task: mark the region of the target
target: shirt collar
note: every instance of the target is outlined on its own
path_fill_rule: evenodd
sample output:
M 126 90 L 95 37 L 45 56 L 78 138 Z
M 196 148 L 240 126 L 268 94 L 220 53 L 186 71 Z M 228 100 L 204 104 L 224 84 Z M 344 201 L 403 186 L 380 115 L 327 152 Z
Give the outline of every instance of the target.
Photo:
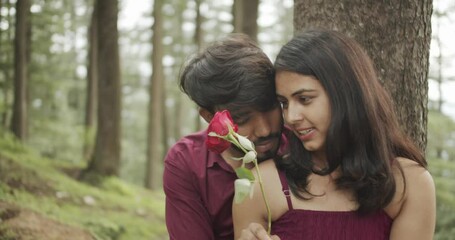
M 222 168 L 224 170 L 230 172 L 234 172 L 234 171 L 230 165 L 225 161 L 221 155 L 213 152 L 209 151 L 205 143 L 207 136 L 207 130 L 205 131 L 204 140 L 204 145 L 203 150 L 204 148 L 207 153 L 207 168 L 211 168 L 215 166 L 215 164 L 216 164 Z

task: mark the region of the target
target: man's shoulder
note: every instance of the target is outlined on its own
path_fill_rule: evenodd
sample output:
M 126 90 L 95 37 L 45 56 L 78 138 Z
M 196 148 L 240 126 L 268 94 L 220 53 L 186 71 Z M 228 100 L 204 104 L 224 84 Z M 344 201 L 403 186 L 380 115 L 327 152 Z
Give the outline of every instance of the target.
M 206 131 L 198 131 L 200 132 L 193 133 L 185 136 L 178 140 L 169 150 L 166 157 L 166 161 L 180 161 L 184 160 L 187 161 L 192 159 L 195 155 L 199 155 L 198 156 L 207 151 L 206 146 L 205 148 Z
M 202 131 L 196 132 L 185 136 L 179 139 L 171 148 L 171 149 L 175 149 L 179 150 L 184 149 L 188 149 L 186 148 L 192 149 L 195 147 L 204 147 L 205 142 L 206 138 L 206 131 L 204 130 Z

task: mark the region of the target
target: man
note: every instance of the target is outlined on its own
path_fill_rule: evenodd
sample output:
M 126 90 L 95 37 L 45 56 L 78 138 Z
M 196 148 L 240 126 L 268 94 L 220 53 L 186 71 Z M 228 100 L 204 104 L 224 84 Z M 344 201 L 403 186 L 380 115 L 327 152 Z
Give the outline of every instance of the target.
M 275 96 L 274 73 L 273 66 L 269 59 L 257 45 L 244 35 L 231 35 L 225 39 L 215 42 L 194 58 L 185 66 L 180 78 L 181 89 L 199 106 L 199 113 L 208 123 L 216 112 L 227 109 L 232 115 L 234 123 L 238 125 L 238 133 L 249 138 L 255 145 L 259 162 L 274 157 L 279 147 L 281 132 L 281 111 Z M 245 155 L 233 146 L 219 155 L 208 150 L 205 144 L 207 136 L 207 131 L 202 131 L 183 138 L 172 147 L 166 156 L 163 180 L 163 185 L 166 196 L 166 224 L 171 239 L 209 240 L 216 239 L 233 239 L 232 215 L 231 211 L 234 192 L 234 182 L 237 177 L 234 171 L 240 165 L 239 161 L 235 161 L 231 158 Z

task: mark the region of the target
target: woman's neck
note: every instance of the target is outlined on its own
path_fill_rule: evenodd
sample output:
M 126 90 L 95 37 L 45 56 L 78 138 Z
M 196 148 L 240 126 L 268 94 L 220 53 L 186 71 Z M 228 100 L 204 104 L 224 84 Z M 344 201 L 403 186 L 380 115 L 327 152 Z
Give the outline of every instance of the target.
M 321 170 L 327 168 L 328 166 L 328 164 L 325 152 L 313 152 L 312 155 L 312 161 L 314 165 L 317 170 Z

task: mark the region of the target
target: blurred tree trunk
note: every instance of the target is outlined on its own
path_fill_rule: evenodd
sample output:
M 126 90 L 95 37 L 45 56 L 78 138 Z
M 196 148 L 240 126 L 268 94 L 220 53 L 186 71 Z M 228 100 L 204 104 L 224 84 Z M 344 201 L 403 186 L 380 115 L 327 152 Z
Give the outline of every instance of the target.
M 194 38 L 194 42 L 196 45 L 198 53 L 202 48 L 204 43 L 204 33 L 202 27 L 202 25 L 204 21 L 200 8 L 202 1 L 203 0 L 195 0 L 196 6 L 196 20 L 195 18 L 196 25 Z M 201 118 L 199 114 L 197 109 L 196 108 L 195 123 L 195 131 L 197 131 L 201 130 Z M 181 97 L 182 101 L 185 99 Z
M 427 78 L 429 63 L 429 50 L 431 38 L 431 22 L 432 0 L 368 1 L 349 1 L 345 0 L 335 2 L 327 0 L 311 1 L 295 0 L 294 16 L 295 30 L 299 31 L 310 28 L 321 27 L 341 31 L 353 37 L 362 44 L 373 60 L 379 77 L 395 103 L 395 108 L 402 127 L 412 138 L 419 147 L 424 151 L 426 146 L 428 82 Z
M 2 87 L 3 95 L 3 99 L 4 109 L 1 115 L 1 126 L 6 129 L 8 128 L 8 122 L 9 116 L 8 118 L 9 106 L 9 99 L 10 83 L 9 64 L 10 56 L 9 58 L 10 52 L 7 48 L 9 44 L 10 40 L 10 36 L 9 32 L 11 31 L 10 12 L 10 5 L 9 0 L 5 0 L 5 6 L 3 5 L 3 1 L 0 0 L 0 9 L 6 8 L 6 14 L 4 22 L 7 22 L 9 27 L 5 30 L 6 32 L 6 41 L 3 40 L 3 32 L 4 31 L 0 30 L 0 56 L 5 56 L 5 58 L 0 58 L 5 62 L 0 62 L 2 73 L 4 77 L 4 82 Z M 0 22 L 2 22 L 2 15 L 0 12 Z M 7 46 L 4 51 L 3 46 Z
M 154 0 L 153 13 L 154 21 L 152 29 L 153 33 L 152 40 L 152 44 L 153 48 L 152 53 L 152 71 L 151 82 L 149 86 L 149 90 L 150 100 L 148 114 L 149 121 L 147 135 L 148 139 L 147 152 L 147 163 L 145 179 L 145 187 L 151 189 L 156 189 L 161 186 L 162 170 L 162 153 L 163 149 L 162 142 L 162 116 L 163 86 L 164 78 L 162 62 L 163 54 L 163 46 L 162 42 L 163 32 L 163 19 L 162 10 L 163 0 Z
M 27 44 L 29 43 L 27 39 L 29 27 L 30 4 L 29 0 L 16 1 L 16 26 L 15 30 L 14 73 L 14 94 L 13 113 L 11 127 L 12 132 L 21 140 L 25 140 L 27 135 L 27 83 L 28 81 L 27 76 L 28 68 L 27 64 L 28 62 L 27 57 L 29 56 L 28 52 L 30 49 Z
M 5 77 L 3 85 L 0 85 L 1 89 L 2 87 L 3 95 L 4 99 L 3 100 L 5 106 L 4 110 L 5 109 L 1 114 L 2 114 L 2 127 L 4 122 L 6 110 L 7 109 L 6 104 L 7 106 L 7 93 L 8 91 L 6 86 L 8 81 L 8 80 L 6 77 L 7 74 L 5 73 L 7 68 L 6 67 L 6 61 L 4 62 L 2 62 L 3 59 L 2 46 L 4 46 L 2 32 L 3 34 L 3 30 L 1 28 L 0 30 L 0 70 L 2 70 L 2 73 L 4 76 Z M 2 17 L 3 16 L 1 11 L 3 10 L 3 2 L 4 1 L 0 0 L 0 23 L 3 22 Z M 7 52 L 6 50 L 5 53 Z
M 433 79 L 435 79 L 438 85 L 438 95 L 437 106 L 436 108 L 438 112 L 442 114 L 443 96 L 442 86 L 443 80 L 442 67 L 443 61 L 443 57 L 441 49 L 442 49 L 442 45 L 441 40 L 439 35 L 440 31 L 440 22 L 439 17 L 436 24 L 437 28 L 437 34 L 434 39 L 438 48 L 438 54 L 436 58 L 437 66 L 438 70 L 437 71 L 437 76 Z M 437 146 L 436 149 L 436 156 L 438 159 L 442 159 L 443 148 L 443 144 L 442 146 Z
M 176 141 L 177 140 L 181 137 L 182 131 L 182 121 L 181 121 L 183 114 L 182 115 L 183 106 L 183 102 L 182 94 L 176 94 L 175 98 L 176 104 L 174 110 L 174 117 L 175 115 L 174 124 L 174 133 L 173 137 Z
M 1 12 L 3 8 L 3 0 L 0 0 L 0 22 L 2 22 L 2 12 Z M 2 40 L 2 31 L 0 28 L 0 44 Z M 7 1 L 9 0 L 5 0 Z M 1 44 L 0 46 L 1 48 Z
M 5 110 L 2 116 L 2 126 L 7 130 L 10 126 L 10 120 L 12 113 L 11 106 L 12 104 L 10 96 L 12 95 L 10 93 L 13 81 L 11 75 L 11 70 L 10 66 L 12 65 L 11 55 L 11 51 L 12 45 L 11 43 L 13 38 L 12 35 L 13 27 L 13 22 L 11 14 L 11 1 L 7 0 L 5 6 L 7 9 L 6 21 L 8 22 L 8 28 L 6 32 L 6 40 L 7 44 L 3 45 L 9 47 L 5 53 L 5 63 L 4 74 L 5 78 L 4 95 L 4 100 Z
M 437 74 L 434 79 L 435 79 L 438 85 L 438 95 L 437 106 L 436 108 L 439 113 L 442 113 L 443 97 L 442 85 L 443 81 L 442 66 L 443 62 L 442 45 L 441 40 L 439 35 L 440 31 L 440 20 L 438 19 L 436 24 L 438 36 L 436 34 L 434 40 L 438 48 L 438 54 L 436 58 L 437 65 L 438 71 L 437 69 Z
M 173 125 L 171 123 L 170 125 L 171 120 L 168 120 L 168 109 L 166 105 L 167 95 L 166 82 L 164 79 L 164 75 L 163 73 L 162 88 L 162 97 L 161 104 L 162 104 L 161 108 L 162 112 L 161 117 L 162 117 L 161 121 L 162 129 L 162 144 L 163 148 L 161 152 L 161 159 L 164 159 L 165 154 L 169 148 L 168 140 L 170 134 L 169 127 Z
M 258 26 L 257 21 L 258 16 L 259 0 L 234 0 L 233 9 L 233 18 L 234 32 L 244 33 L 248 35 L 255 41 L 257 41 Z
M 185 116 L 182 112 L 184 108 L 183 109 L 183 104 L 182 95 L 179 91 L 174 97 L 175 101 L 173 125 L 172 127 L 173 129 L 173 138 L 176 140 L 180 138 L 182 131 L 182 116 Z M 183 7 L 179 9 L 179 17 L 178 26 L 182 26 L 184 21 L 183 18 L 183 11 L 185 10 L 186 6 L 186 2 L 184 2 Z M 180 33 L 183 31 L 177 31 L 178 32 L 177 34 L 178 40 L 182 45 L 185 44 L 183 38 L 184 40 L 184 35 Z M 179 68 L 174 70 L 179 73 L 179 70 L 182 64 L 180 55 L 179 53 L 179 57 L 177 57 L 177 62 L 176 66 Z
M 121 110 L 121 87 L 117 23 L 118 17 L 118 0 L 97 0 L 95 5 L 97 20 L 97 47 L 98 85 L 97 130 L 94 154 L 87 169 L 84 174 L 91 173 L 103 176 L 119 175 L 120 161 L 120 142 Z
M 195 0 L 196 6 L 196 17 L 195 21 L 196 23 L 195 30 L 194 41 L 197 47 L 198 51 L 202 48 L 203 42 L 203 35 L 204 35 L 202 27 L 203 21 L 203 17 L 201 13 L 200 7 L 202 2 L 202 0 Z
M 88 160 L 92 157 L 93 149 L 93 139 L 96 127 L 95 125 L 96 115 L 97 93 L 97 86 L 98 82 L 97 78 L 98 74 L 97 69 L 98 68 L 97 63 L 98 44 L 97 35 L 97 19 L 96 12 L 97 14 L 96 3 L 93 9 L 90 25 L 88 31 L 88 41 L 89 45 L 88 54 L 87 79 L 86 96 L 85 121 L 85 133 L 83 151 L 83 157 Z
M 433 40 L 437 48 L 437 53 L 435 57 L 435 63 L 433 69 L 436 68 L 436 71 L 430 72 L 429 79 L 435 80 L 437 84 L 438 94 L 438 98 L 436 101 L 436 106 L 431 109 L 435 109 L 438 113 L 443 114 L 442 109 L 444 103 L 443 88 L 443 84 L 448 78 L 443 73 L 443 66 L 445 62 L 445 57 L 442 49 L 444 48 L 441 40 L 440 33 L 440 24 L 442 19 L 447 17 L 448 13 L 437 9 L 433 11 L 434 20 L 434 26 L 437 28 L 433 30 Z M 434 146 L 436 152 L 436 156 L 439 160 L 443 158 L 444 144 L 439 145 Z

